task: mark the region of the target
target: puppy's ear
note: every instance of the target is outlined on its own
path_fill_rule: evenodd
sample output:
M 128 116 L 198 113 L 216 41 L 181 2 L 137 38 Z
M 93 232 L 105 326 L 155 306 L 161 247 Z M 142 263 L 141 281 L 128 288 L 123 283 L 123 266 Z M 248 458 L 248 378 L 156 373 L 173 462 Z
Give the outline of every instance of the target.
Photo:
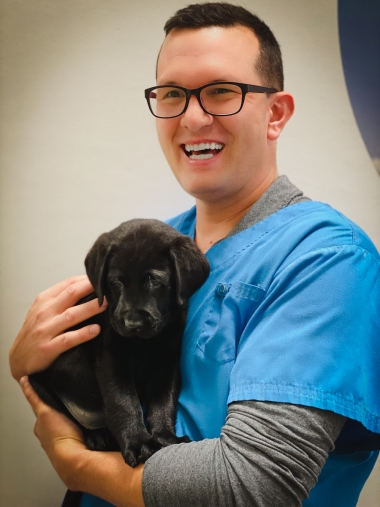
M 105 238 L 106 234 L 102 234 L 97 240 L 86 256 L 85 263 L 86 271 L 90 281 L 94 288 L 98 299 L 99 305 L 103 304 L 105 293 L 108 268 L 108 264 L 113 247 L 113 243 L 109 242 L 109 238 Z
M 210 267 L 207 259 L 195 244 L 189 237 L 184 236 L 176 238 L 171 245 L 169 252 L 174 265 L 176 282 L 177 300 L 177 305 L 182 306 L 186 301 L 204 282 L 208 278 Z

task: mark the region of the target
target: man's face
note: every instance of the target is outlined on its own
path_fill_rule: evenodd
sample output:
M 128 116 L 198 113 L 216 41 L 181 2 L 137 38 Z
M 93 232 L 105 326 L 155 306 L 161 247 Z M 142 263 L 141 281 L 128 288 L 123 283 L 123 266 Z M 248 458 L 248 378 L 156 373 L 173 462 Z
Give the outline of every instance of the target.
M 261 185 L 270 171 L 275 171 L 275 162 L 270 154 L 274 153 L 273 141 L 267 139 L 267 127 L 271 112 L 271 98 L 265 94 L 247 93 L 242 111 L 235 115 L 226 117 L 217 117 L 206 114 L 200 107 L 195 96 L 191 96 L 188 108 L 184 114 L 179 117 L 170 119 L 157 119 L 156 123 L 160 144 L 174 174 L 184 190 L 198 199 L 208 202 L 221 202 L 244 198 Z M 173 84 L 192 89 L 216 81 L 231 81 L 258 85 L 262 84 L 255 69 L 255 63 L 259 53 L 259 43 L 253 32 L 246 27 L 238 26 L 229 28 L 214 27 L 198 29 L 172 30 L 164 41 L 158 61 L 157 85 Z M 214 150 L 211 158 L 202 159 L 189 157 L 185 149 L 185 145 L 198 145 L 215 143 L 217 147 L 223 147 L 220 151 Z

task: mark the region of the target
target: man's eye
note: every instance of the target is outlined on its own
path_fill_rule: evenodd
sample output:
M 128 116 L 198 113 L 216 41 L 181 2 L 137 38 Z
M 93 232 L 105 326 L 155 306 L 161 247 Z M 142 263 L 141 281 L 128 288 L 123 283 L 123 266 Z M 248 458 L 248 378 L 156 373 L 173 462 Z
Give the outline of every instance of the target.
M 168 87 L 163 87 L 165 88 L 158 88 L 156 97 L 158 102 L 163 102 L 161 101 L 169 102 L 173 101 L 184 100 L 186 99 L 186 95 L 184 91 L 180 89 Z
M 167 93 L 166 93 L 164 98 L 176 98 L 181 96 L 181 95 L 178 90 L 173 90 L 171 91 Z
M 212 92 L 212 93 L 217 94 L 231 93 L 234 92 L 230 89 L 224 88 L 215 88 Z

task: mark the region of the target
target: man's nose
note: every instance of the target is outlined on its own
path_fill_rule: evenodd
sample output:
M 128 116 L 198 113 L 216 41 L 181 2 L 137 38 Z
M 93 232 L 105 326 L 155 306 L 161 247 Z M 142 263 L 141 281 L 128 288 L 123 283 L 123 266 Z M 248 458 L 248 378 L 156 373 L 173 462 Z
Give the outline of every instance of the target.
M 196 131 L 204 127 L 212 124 L 213 120 L 213 116 L 205 112 L 201 107 L 196 97 L 193 94 L 190 98 L 187 108 L 181 119 L 181 126 L 187 128 L 192 131 Z

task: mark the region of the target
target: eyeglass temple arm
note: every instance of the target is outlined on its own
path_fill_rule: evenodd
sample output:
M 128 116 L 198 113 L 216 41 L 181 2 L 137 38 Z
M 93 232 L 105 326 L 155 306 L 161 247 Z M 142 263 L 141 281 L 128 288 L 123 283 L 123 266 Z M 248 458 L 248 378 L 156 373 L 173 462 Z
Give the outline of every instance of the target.
M 278 90 L 274 88 L 262 87 L 263 86 L 253 85 L 248 84 L 247 86 L 247 90 L 248 92 L 263 93 L 274 93 L 278 92 Z

